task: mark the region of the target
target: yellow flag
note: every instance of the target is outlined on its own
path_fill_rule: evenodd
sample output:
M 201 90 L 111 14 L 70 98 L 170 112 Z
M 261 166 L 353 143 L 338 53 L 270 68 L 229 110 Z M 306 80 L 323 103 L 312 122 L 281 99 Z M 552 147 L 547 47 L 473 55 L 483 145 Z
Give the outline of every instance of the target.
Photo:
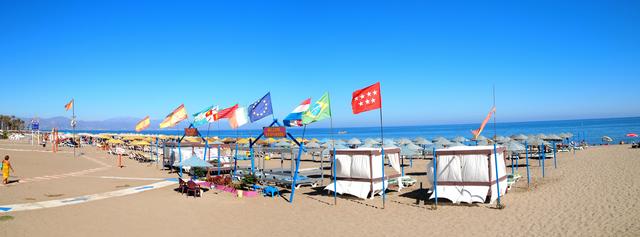
M 182 104 L 171 113 L 161 122 L 160 127 L 161 128 L 173 127 L 175 126 L 182 121 L 188 118 L 188 115 L 186 110 L 184 106 L 184 104 Z
M 136 124 L 135 129 L 136 132 L 139 132 L 149 127 L 150 125 L 150 117 L 148 116 L 146 117 Z

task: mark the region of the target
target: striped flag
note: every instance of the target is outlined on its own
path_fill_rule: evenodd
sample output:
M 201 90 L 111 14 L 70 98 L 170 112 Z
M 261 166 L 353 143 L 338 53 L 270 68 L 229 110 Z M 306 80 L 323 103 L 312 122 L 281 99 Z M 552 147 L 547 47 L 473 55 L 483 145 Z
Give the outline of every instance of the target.
M 150 118 L 151 117 L 147 116 L 136 124 L 135 129 L 136 132 L 139 132 L 143 130 L 148 128 L 150 125 Z
M 249 121 L 247 110 L 245 107 L 239 107 L 234 111 L 232 116 L 229 119 L 229 123 L 232 128 L 235 129 L 248 123 Z
M 303 126 L 302 121 L 302 115 L 308 110 L 310 106 L 311 98 L 309 98 L 305 100 L 298 106 L 288 115 L 287 115 L 283 121 L 284 125 L 288 127 L 298 127 Z
M 65 105 L 65 110 L 68 111 L 73 108 L 74 103 L 74 99 L 73 98 L 70 102 Z
M 231 117 L 238 108 L 238 104 L 237 104 L 233 106 L 219 111 L 218 113 L 214 115 L 214 118 L 216 121 L 222 119 L 227 118 L 227 119 Z
M 486 125 L 490 119 L 493 113 L 494 114 L 497 108 L 493 107 L 492 108 L 482 123 L 479 129 L 471 131 L 474 136 L 474 140 L 478 138 Z
M 184 106 L 184 104 L 182 104 L 171 113 L 161 122 L 160 127 L 161 128 L 173 127 L 175 126 L 182 121 L 188 118 L 188 115 L 186 110 Z

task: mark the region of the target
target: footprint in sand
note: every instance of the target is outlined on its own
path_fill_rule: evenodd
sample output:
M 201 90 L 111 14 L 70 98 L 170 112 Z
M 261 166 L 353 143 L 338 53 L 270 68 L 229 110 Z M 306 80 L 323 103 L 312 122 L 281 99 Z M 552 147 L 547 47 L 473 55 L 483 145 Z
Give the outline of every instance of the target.
M 130 187 L 130 185 L 126 184 L 124 185 L 116 186 L 116 188 L 125 188 Z
M 49 198 L 54 197 L 59 197 L 65 195 L 63 194 L 45 194 L 46 197 L 51 197 Z

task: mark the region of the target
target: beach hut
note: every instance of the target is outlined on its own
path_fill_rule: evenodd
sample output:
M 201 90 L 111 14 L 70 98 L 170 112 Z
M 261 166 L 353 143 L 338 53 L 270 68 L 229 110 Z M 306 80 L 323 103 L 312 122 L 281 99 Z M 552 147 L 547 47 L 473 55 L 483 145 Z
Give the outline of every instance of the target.
M 400 177 L 401 170 L 400 163 L 400 148 L 385 148 L 385 155 L 392 167 L 396 174 L 383 174 L 382 169 L 382 153 L 380 148 L 358 148 L 356 149 L 344 149 L 336 150 L 335 154 L 336 164 L 335 162 L 336 178 L 337 181 L 329 184 L 325 189 L 340 194 L 349 194 L 363 199 L 372 198 L 377 194 L 383 192 L 383 186 L 387 189 L 389 179 Z
M 493 202 L 498 199 L 498 194 L 503 195 L 507 189 L 507 176 L 504 157 L 505 147 L 496 147 L 497 154 L 494 151 L 494 146 L 468 146 L 466 147 L 454 147 L 436 150 L 436 182 L 432 182 L 434 175 L 433 160 L 427 166 L 427 176 L 433 184 L 435 183 L 435 188 L 429 199 L 442 198 L 447 199 L 454 203 L 460 203 Z M 496 163 L 494 155 L 497 155 L 497 164 Z M 498 172 L 496 176 L 496 168 Z

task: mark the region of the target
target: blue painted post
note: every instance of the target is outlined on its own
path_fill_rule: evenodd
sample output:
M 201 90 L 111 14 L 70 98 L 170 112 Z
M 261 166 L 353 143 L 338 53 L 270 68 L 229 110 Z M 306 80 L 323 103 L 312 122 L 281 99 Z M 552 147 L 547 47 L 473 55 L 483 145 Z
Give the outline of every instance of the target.
M 220 144 L 217 144 L 217 148 L 218 156 L 217 154 L 218 160 L 218 168 L 217 175 L 219 176 L 221 173 L 221 166 L 222 166 L 220 150 Z
M 527 181 L 528 187 L 530 184 L 530 173 L 529 164 L 529 160 L 528 145 L 526 141 L 525 142 L 525 149 L 526 165 L 527 177 Z
M 539 166 L 542 166 L 542 162 L 541 158 L 542 158 L 541 154 L 542 154 L 540 150 L 542 149 L 540 145 L 538 151 L 538 160 Z
M 404 168 L 404 156 L 401 156 L 401 176 L 404 176 L 405 173 Z
M 511 172 L 513 176 L 514 173 L 514 168 L 515 170 L 514 165 L 513 154 L 509 154 L 511 155 L 511 160 L 510 158 L 511 162 L 511 169 L 512 167 Z
M 237 138 L 236 140 L 236 144 L 235 148 L 234 161 L 233 176 L 237 175 L 236 174 L 237 164 L 237 158 L 239 146 L 238 147 Z
M 494 142 L 494 158 L 496 182 L 497 191 L 498 199 L 498 206 L 502 205 L 501 204 L 501 198 L 499 180 L 500 178 L 498 170 L 497 153 L 497 146 Z
M 517 159 L 515 161 L 515 168 L 517 172 L 519 168 L 519 154 L 518 152 L 516 157 Z
M 556 157 L 557 153 L 557 149 L 555 141 L 551 144 L 553 145 L 553 150 L 554 164 L 554 168 L 557 168 L 557 161 Z
M 541 162 L 543 163 L 541 163 L 542 169 L 542 176 L 544 179 L 545 175 L 545 158 L 546 160 L 545 153 L 545 147 L 543 143 L 541 145 L 540 154 L 541 152 L 540 156 L 542 160 Z
M 410 167 L 413 167 L 412 156 L 409 157 L 410 161 Z
M 158 143 L 158 137 L 156 137 L 156 142 L 155 146 L 156 152 L 156 164 L 157 166 L 159 162 L 159 158 Z
M 336 165 L 337 167 L 336 159 L 336 155 L 335 140 L 333 143 L 333 162 L 332 166 L 333 170 L 333 174 L 334 192 L 334 204 L 337 205 L 337 174 Z
M 436 208 L 438 203 L 437 184 L 437 172 L 438 174 L 437 165 L 437 160 L 436 149 L 434 146 L 433 151 L 433 161 L 432 159 L 433 167 L 433 190 L 435 198 L 435 202 Z
M 250 147 L 250 152 L 251 168 L 251 173 L 254 174 L 255 170 L 254 172 L 255 167 L 254 154 L 253 146 Z
M 183 162 L 182 161 L 181 148 L 181 143 L 179 140 L 178 144 L 179 158 L 179 163 Z M 180 166 L 179 173 L 179 177 L 182 177 L 183 172 L 183 168 L 181 163 Z
M 386 199 L 385 174 L 385 157 L 384 144 L 383 144 L 381 149 L 381 153 L 382 171 L 382 190 L 383 204 L 383 208 L 385 208 Z
M 294 198 L 296 187 L 298 176 L 299 169 L 301 156 L 303 151 L 304 143 L 305 142 L 300 142 L 299 148 L 299 152 L 296 159 L 296 165 L 293 179 L 291 189 L 292 190 L 290 195 L 289 202 L 292 203 Z M 304 134 L 306 129 L 306 125 L 303 129 L 303 133 L 302 140 L 304 140 Z
M 207 156 L 207 152 L 209 145 L 208 147 L 208 142 L 209 141 L 205 140 L 205 145 L 203 157 L 203 160 L 206 161 Z

